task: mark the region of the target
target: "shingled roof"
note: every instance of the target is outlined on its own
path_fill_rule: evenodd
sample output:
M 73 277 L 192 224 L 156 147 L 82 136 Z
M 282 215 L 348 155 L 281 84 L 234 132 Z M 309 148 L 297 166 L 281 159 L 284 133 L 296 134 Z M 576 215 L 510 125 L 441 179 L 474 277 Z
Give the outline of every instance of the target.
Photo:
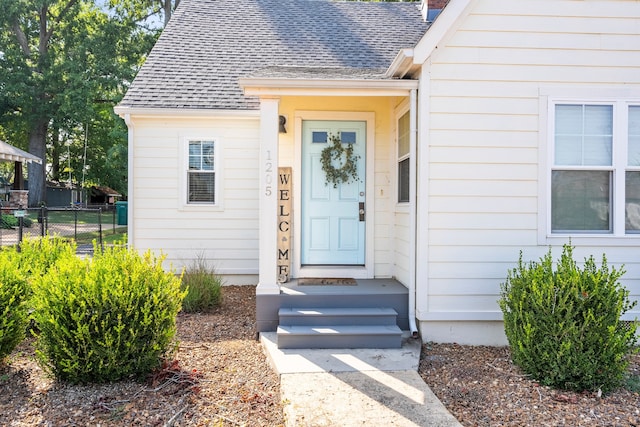
M 260 106 L 256 98 L 244 96 L 238 82 L 239 77 L 260 76 L 284 78 L 343 79 L 387 79 L 385 72 L 400 49 L 413 47 L 427 30 L 428 24 L 423 21 L 419 8 L 419 2 L 365 2 L 318 0 L 182 0 L 179 6 L 120 104 L 121 107 L 150 108 L 220 109 L 227 110 L 256 109 Z

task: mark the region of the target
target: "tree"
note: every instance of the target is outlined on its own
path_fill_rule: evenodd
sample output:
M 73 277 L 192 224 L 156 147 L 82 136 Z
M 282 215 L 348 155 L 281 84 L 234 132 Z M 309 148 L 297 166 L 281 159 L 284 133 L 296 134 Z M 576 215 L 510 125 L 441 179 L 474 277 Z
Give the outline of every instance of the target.
M 102 10 L 91 0 L 0 0 L 3 12 L 0 16 L 0 127 L 20 145 L 28 145 L 29 152 L 45 160 L 43 165 L 29 164 L 29 205 L 36 205 L 45 199 L 45 171 L 54 179 L 60 179 L 64 168 L 60 164 L 66 159 L 66 168 L 78 171 L 90 181 L 100 181 L 101 177 L 92 173 L 108 170 L 109 151 L 121 153 L 120 149 L 111 150 L 114 145 L 126 145 L 126 139 L 118 128 L 123 128 L 121 121 L 113 114 L 112 108 L 120 99 L 158 35 L 158 31 L 141 25 L 134 12 L 141 14 L 141 9 L 133 7 L 138 0 L 110 0 L 111 10 Z M 93 169 L 85 170 L 85 144 L 89 155 L 95 155 L 91 162 Z M 47 168 L 47 147 L 51 166 Z M 126 181 L 120 175 L 116 183 Z
M 125 13 L 132 19 L 140 22 L 144 22 L 153 17 L 162 17 L 164 24 L 163 26 L 166 27 L 174 11 L 178 6 L 181 0 L 129 0 L 127 1 L 111 0 L 111 4 L 119 9 L 121 12 L 126 11 Z
M 174 0 L 172 6 L 172 1 L 170 0 L 160 0 L 160 3 L 163 9 L 164 13 L 164 26 L 166 27 L 171 17 L 172 13 L 172 12 L 179 4 L 180 0 Z

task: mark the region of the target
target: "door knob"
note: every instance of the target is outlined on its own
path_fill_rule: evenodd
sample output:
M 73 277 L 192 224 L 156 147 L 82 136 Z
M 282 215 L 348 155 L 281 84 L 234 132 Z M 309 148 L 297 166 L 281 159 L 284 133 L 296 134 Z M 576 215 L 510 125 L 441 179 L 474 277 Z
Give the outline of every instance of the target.
M 363 202 L 359 202 L 359 221 L 365 221 L 365 203 Z

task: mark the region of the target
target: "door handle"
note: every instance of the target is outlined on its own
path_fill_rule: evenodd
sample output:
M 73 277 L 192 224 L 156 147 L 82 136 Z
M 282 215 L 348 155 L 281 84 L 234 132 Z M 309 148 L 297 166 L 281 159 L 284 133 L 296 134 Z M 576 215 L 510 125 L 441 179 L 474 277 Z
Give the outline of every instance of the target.
M 359 221 L 363 222 L 364 220 L 365 222 L 365 203 L 363 202 L 359 202 Z

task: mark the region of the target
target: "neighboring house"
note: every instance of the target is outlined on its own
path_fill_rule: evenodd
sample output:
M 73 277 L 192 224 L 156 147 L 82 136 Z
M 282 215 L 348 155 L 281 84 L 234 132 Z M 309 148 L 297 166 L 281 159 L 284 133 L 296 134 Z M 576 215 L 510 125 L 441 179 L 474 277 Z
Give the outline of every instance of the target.
M 123 196 L 115 190 L 109 187 L 105 186 L 93 186 L 89 188 L 89 198 L 88 203 L 91 204 L 114 205 L 119 197 Z
M 577 257 L 606 254 L 610 264 L 627 266 L 623 282 L 637 301 L 640 294 L 640 2 L 619 0 L 558 1 L 522 0 L 451 0 L 432 23 L 425 22 L 429 7 L 421 3 L 337 2 L 320 0 L 183 0 L 117 111 L 129 125 L 129 241 L 138 249 L 162 250 L 176 267 L 204 255 L 230 283 L 257 283 L 258 329 L 273 329 L 273 310 L 281 296 L 280 280 L 316 277 L 371 279 L 393 278 L 409 290 L 409 324 L 415 316 L 423 340 L 498 345 L 505 341 L 497 299 L 508 270 L 514 267 L 522 250 L 524 260 L 534 260 L 572 240 Z M 350 184 L 326 185 L 320 157 L 332 133 L 353 146 L 358 181 Z M 279 170 L 290 166 L 292 187 L 278 193 Z M 280 248 L 278 229 L 289 231 L 290 247 Z M 275 268 L 285 252 L 290 256 L 290 270 Z M 291 194 L 291 206 L 279 206 Z
M 47 181 L 46 186 L 46 203 L 48 207 L 69 207 L 83 202 L 86 197 L 85 192 L 78 184 L 72 184 L 68 182 L 61 182 Z
M 23 172 L 23 164 L 33 162 L 42 163 L 42 159 L 0 140 L 0 162 L 10 162 L 14 163 L 13 176 L 13 182 L 10 186 L 6 178 L 2 178 L 0 189 L 0 206 L 22 207 L 26 207 L 28 203 L 28 188 L 24 179 Z

